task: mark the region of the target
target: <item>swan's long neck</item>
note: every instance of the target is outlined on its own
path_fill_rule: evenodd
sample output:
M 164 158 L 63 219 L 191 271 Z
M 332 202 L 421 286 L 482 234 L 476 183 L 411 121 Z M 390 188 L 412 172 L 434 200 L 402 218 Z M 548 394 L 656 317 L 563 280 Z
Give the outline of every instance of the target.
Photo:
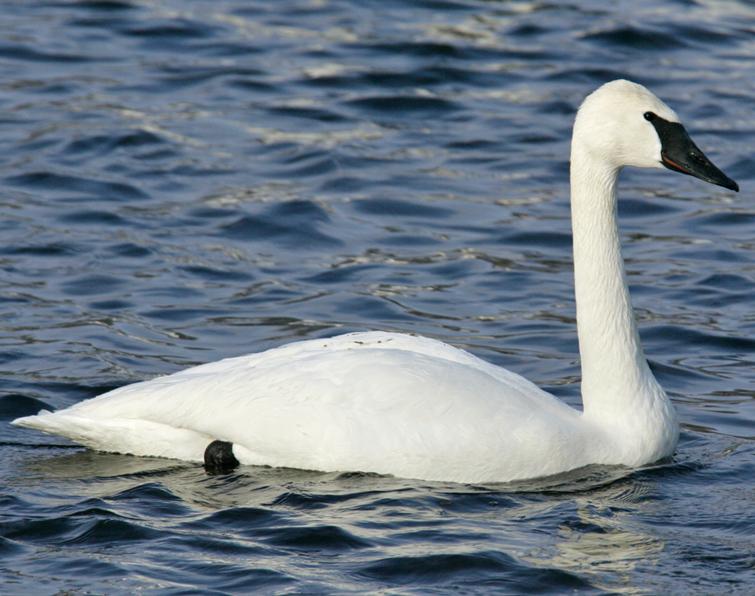
M 605 420 L 623 419 L 646 407 L 648 400 L 665 399 L 646 362 L 640 342 L 627 285 L 617 223 L 617 205 L 616 186 L 619 169 L 590 156 L 581 149 L 576 137 L 572 147 L 571 178 L 571 200 L 577 320 L 582 372 L 582 394 L 585 416 Z

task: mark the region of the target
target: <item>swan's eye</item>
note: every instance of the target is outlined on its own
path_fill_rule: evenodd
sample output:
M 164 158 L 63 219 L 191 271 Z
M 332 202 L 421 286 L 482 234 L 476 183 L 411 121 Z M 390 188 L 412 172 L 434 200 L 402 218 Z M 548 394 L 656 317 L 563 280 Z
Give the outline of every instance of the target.
M 657 117 L 653 112 L 649 112 L 649 111 L 643 114 L 644 119 L 648 121 L 652 121 L 653 119 Z

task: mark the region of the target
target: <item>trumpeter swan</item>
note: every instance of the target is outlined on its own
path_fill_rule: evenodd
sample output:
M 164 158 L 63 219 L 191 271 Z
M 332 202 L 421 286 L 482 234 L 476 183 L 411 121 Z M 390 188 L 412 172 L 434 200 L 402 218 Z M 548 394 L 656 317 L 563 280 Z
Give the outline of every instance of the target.
M 678 439 L 678 423 L 674 408 L 647 366 L 630 303 L 617 226 L 616 180 L 623 166 L 672 169 L 736 191 L 738 186 L 706 158 L 689 137 L 675 113 L 643 86 L 619 79 L 604 85 L 585 98 L 576 117 L 571 148 L 571 199 L 577 323 L 581 359 L 583 413 L 573 409 L 520 376 L 434 339 L 382 332 L 357 333 L 295 343 L 263 352 L 194 367 L 168 376 L 126 386 L 53 413 L 47 411 L 15 420 L 14 424 L 60 435 L 97 450 L 200 461 L 222 469 L 240 463 L 330 471 L 365 471 L 418 479 L 466 482 L 491 482 L 542 477 L 592 464 L 642 465 L 672 455 Z

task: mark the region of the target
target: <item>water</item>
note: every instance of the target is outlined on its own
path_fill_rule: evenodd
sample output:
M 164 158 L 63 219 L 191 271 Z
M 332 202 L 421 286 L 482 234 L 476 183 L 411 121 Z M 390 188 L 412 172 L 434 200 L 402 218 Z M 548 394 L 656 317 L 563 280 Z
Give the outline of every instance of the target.
M 749 2 L 664 1 L 555 3 L 454 1 L 140 2 L 3 2 L 0 35 L 0 371 L 0 504 L 0 590 L 3 594 L 181 592 L 564 593 L 753 593 L 753 536 L 755 381 L 754 262 L 755 10 Z M 604 81 L 624 76 L 648 85 L 679 112 L 697 142 L 743 189 L 739 195 L 670 172 L 625 171 L 622 180 L 621 223 L 632 293 L 649 362 L 678 407 L 684 428 L 674 461 L 635 471 L 596 468 L 554 479 L 517 485 L 467 486 L 361 475 L 246 468 L 225 476 L 210 476 L 189 463 L 94 453 L 8 424 L 14 417 L 67 406 L 111 388 L 215 359 L 273 347 L 292 340 L 371 328 L 415 332 L 444 340 L 525 375 L 575 406 L 579 404 L 579 374 L 572 291 L 567 164 L 571 119 L 583 96 Z

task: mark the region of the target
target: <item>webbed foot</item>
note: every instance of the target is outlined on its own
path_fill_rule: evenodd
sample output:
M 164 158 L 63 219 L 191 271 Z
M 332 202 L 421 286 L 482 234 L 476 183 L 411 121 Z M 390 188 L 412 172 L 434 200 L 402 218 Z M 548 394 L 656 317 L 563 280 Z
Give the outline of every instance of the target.
M 204 467 L 208 474 L 220 474 L 227 473 L 241 464 L 234 455 L 232 450 L 233 444 L 230 442 L 215 440 L 208 445 L 204 453 Z

